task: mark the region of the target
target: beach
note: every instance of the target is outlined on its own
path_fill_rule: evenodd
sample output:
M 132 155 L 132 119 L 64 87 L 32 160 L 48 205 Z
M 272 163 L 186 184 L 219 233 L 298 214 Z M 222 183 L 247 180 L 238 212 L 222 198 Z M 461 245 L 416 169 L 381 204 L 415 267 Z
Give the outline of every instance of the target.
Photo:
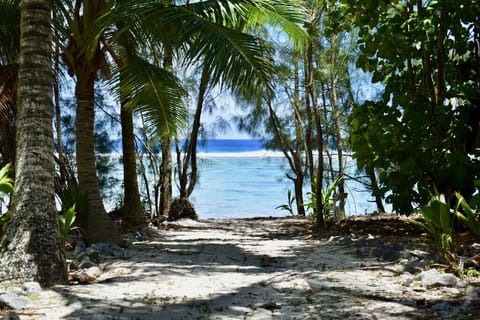
M 403 258 L 387 261 L 373 254 L 362 254 L 359 246 L 352 244 L 356 239 L 336 236 L 318 237 L 311 233 L 311 225 L 308 220 L 291 218 L 269 219 L 246 219 L 186 220 L 164 223 L 157 228 L 150 227 L 139 233 L 125 235 L 129 245 L 115 257 L 101 254 L 99 265 L 74 271 L 78 277 L 69 285 L 60 285 L 44 290 L 29 284 L 18 286 L 2 285 L 0 296 L 8 294 L 17 298 L 17 308 L 13 311 L 21 319 L 186 319 L 424 319 L 478 319 L 480 302 L 478 286 L 463 281 L 453 276 L 449 278 L 452 282 L 445 283 L 441 273 L 429 283 L 423 276 L 406 271 L 407 265 Z M 409 254 L 414 261 L 427 252 L 426 245 L 419 244 L 414 248 L 404 247 L 399 252 L 401 256 Z M 82 281 L 78 280 L 81 273 L 85 274 Z

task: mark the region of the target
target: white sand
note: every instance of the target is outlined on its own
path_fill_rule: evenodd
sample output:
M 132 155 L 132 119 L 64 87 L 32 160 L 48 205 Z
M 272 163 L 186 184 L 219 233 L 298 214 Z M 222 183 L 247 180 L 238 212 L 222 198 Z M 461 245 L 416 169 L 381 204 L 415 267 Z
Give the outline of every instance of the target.
M 294 232 L 306 228 L 306 221 L 293 219 L 263 219 L 259 220 L 222 220 L 186 221 L 168 224 L 158 231 L 151 231 L 146 241 L 134 242 L 128 252 L 128 259 L 107 261 L 101 264 L 103 273 L 94 284 L 59 286 L 30 295 L 27 308 L 17 311 L 22 319 L 415 319 L 437 317 L 412 303 L 418 299 L 435 299 L 446 294 L 437 290 L 419 290 L 415 283 L 406 284 L 406 278 L 391 271 L 391 266 L 382 264 L 373 259 L 356 257 L 352 248 L 310 238 L 307 234 Z

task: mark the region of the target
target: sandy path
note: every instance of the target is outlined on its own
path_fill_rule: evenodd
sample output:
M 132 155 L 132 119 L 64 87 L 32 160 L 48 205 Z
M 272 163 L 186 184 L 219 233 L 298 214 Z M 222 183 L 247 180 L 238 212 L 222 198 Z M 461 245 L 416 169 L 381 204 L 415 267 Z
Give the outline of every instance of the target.
M 325 241 L 311 239 L 305 231 L 306 221 L 293 219 L 260 219 L 256 220 L 206 220 L 198 222 L 190 221 L 169 224 L 158 231 L 151 231 L 146 241 L 137 241 L 128 249 L 126 259 L 105 261 L 101 265 L 104 272 L 97 284 L 59 286 L 33 294 L 30 298 L 26 309 L 17 312 L 22 319 L 408 319 L 439 318 L 430 310 L 417 305 L 418 297 L 423 295 L 435 299 L 435 291 L 418 291 L 412 283 L 405 285 L 406 280 L 403 275 L 391 271 L 391 266 L 384 265 L 372 258 L 358 257 L 354 254 L 355 249 Z

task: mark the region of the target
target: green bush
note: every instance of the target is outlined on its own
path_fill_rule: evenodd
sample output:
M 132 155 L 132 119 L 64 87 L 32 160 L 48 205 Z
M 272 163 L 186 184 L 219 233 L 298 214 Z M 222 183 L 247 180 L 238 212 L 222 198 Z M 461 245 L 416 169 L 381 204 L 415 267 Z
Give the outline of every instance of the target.
M 432 197 L 429 203 L 421 207 L 420 211 L 424 219 L 423 223 L 413 220 L 413 222 L 418 224 L 425 228 L 432 238 L 434 243 L 439 251 L 442 252 L 449 262 L 455 257 L 453 218 L 450 205 L 450 201 L 446 199 L 444 195 L 436 193 Z
M 327 211 L 330 207 L 334 206 L 337 200 L 335 196 L 335 190 L 339 184 L 343 181 L 343 177 L 338 177 L 329 185 L 327 189 L 322 192 L 322 197 L 323 211 L 322 213 L 326 221 L 327 220 L 335 220 L 335 216 L 330 216 Z M 307 192 L 310 198 L 310 202 L 306 203 L 305 206 L 311 209 L 315 212 L 317 207 L 316 196 L 315 192 Z M 315 216 L 312 217 L 316 218 Z
M 445 198 L 445 195 L 436 192 L 432 197 L 428 204 L 420 207 L 420 211 L 424 219 L 424 223 L 413 220 L 411 221 L 420 225 L 427 230 L 437 248 L 444 256 L 450 264 L 456 263 L 457 258 L 456 249 L 456 230 L 455 225 L 456 221 L 461 221 L 475 236 L 480 237 L 480 231 L 479 214 L 473 210 L 471 206 L 460 193 L 456 192 L 455 194 L 457 201 L 455 207 L 452 207 L 449 200 Z

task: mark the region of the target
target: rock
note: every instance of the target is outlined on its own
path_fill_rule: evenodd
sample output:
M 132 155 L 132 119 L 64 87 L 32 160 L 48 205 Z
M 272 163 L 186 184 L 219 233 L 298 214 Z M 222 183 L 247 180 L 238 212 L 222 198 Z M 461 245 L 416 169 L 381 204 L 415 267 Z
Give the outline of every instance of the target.
M 177 220 L 186 218 L 194 220 L 198 220 L 198 215 L 197 215 L 193 205 L 188 199 L 184 198 L 178 198 L 174 200 L 173 201 L 171 205 L 170 204 L 168 219 L 170 221 L 177 221 Z
M 384 262 L 385 261 L 391 262 L 401 259 L 399 258 L 404 258 L 406 252 L 404 251 L 405 247 L 404 246 L 400 244 L 395 244 L 397 245 L 387 245 L 382 248 L 378 249 L 380 250 L 380 256 Z
M 86 273 L 89 277 L 94 278 L 98 278 L 102 273 L 101 269 L 97 266 L 94 266 L 89 268 L 85 270 L 84 269 L 84 273 Z
M 89 275 L 84 271 L 80 271 L 70 274 L 70 281 L 75 281 L 79 283 L 80 284 L 88 284 L 93 282 L 97 279 L 96 278 Z
M 144 235 L 140 232 L 138 231 L 134 233 L 133 237 L 135 240 L 136 241 L 145 241 L 146 239 L 145 235 Z
M 95 263 L 91 261 L 89 257 L 87 256 L 85 256 L 81 261 L 78 266 L 78 270 L 87 269 L 95 266 Z
M 95 263 L 99 263 L 100 261 L 100 255 L 98 251 L 95 248 L 91 247 L 90 247 L 85 250 L 86 255 L 90 258 L 91 261 Z
M 412 260 L 407 263 L 404 268 L 404 271 L 411 273 L 416 273 L 421 271 L 427 266 L 428 262 L 427 260 Z
M 100 243 L 95 243 L 91 245 L 88 249 L 91 250 L 96 250 L 101 256 L 108 257 L 123 257 L 125 254 L 125 250 L 113 243 L 109 243 L 99 242 Z
M 3 308 L 5 307 L 9 309 L 20 309 L 24 307 L 27 303 L 28 301 L 27 297 L 20 295 L 18 295 L 12 292 L 5 292 L 7 293 L 0 294 L 0 307 Z
M 367 246 L 358 246 L 356 249 L 356 253 L 359 254 L 357 255 L 368 256 L 372 255 L 373 251 L 373 249 L 371 247 Z
M 416 279 L 421 281 L 423 286 L 427 288 L 442 287 L 442 286 L 451 287 L 456 287 L 459 282 L 459 278 L 452 274 L 446 273 L 439 273 L 437 269 L 432 269 L 422 272 L 418 275 L 417 275 Z
M 350 245 L 352 244 L 356 242 L 351 238 L 349 237 L 341 237 L 338 241 L 339 244 L 344 245 Z
M 36 293 L 42 291 L 42 289 L 41 285 L 37 282 L 32 281 L 30 282 L 25 282 L 23 285 L 23 290 L 28 294 Z
M 431 310 L 439 312 L 446 312 L 450 311 L 451 307 L 449 303 L 445 302 L 441 302 L 436 304 L 431 307 Z
M 86 246 L 85 242 L 81 239 L 77 239 L 76 241 L 75 248 L 73 254 L 74 257 L 78 259 L 82 259 L 81 258 L 85 253 Z

